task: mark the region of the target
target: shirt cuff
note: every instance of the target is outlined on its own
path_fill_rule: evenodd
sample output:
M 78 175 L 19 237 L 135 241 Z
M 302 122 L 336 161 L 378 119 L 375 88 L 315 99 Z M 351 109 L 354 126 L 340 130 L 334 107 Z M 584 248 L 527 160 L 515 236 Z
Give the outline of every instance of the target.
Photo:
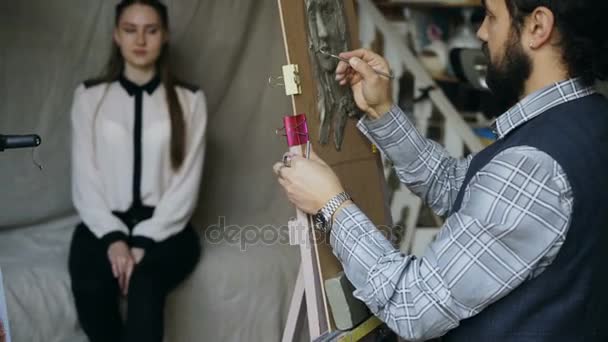
M 378 259 L 387 252 L 390 246 L 386 246 L 378 240 L 383 238 L 382 234 L 365 214 L 360 210 L 356 204 L 351 204 L 344 207 L 340 211 L 336 213 L 330 236 L 330 243 L 337 258 L 343 265 L 349 279 L 355 287 L 359 289 L 365 286 L 367 282 L 367 277 L 371 269 L 371 266 L 376 264 Z M 361 248 L 361 246 L 372 246 L 376 248 Z
M 146 250 L 156 244 L 155 240 L 152 239 L 147 237 L 141 236 L 132 236 L 131 241 L 131 247 L 140 248 Z
M 372 119 L 367 116 L 362 117 L 357 124 L 357 128 L 371 141 L 382 149 L 382 145 L 390 144 L 392 142 L 402 140 L 403 135 L 415 128 L 414 124 L 410 121 L 405 113 L 397 105 L 393 105 L 389 111 L 377 119 Z
M 119 241 L 123 241 L 126 243 L 128 240 L 128 235 L 121 231 L 114 231 L 107 234 L 102 237 L 101 238 L 102 243 L 108 248 L 109 248 L 109 246 L 115 242 Z

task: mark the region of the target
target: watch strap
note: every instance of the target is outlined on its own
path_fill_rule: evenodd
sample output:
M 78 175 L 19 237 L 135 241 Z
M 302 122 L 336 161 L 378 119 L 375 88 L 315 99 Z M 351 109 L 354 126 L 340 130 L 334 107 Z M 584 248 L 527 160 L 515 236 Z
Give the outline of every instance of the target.
M 331 228 L 333 216 L 340 206 L 345 202 L 352 199 L 350 195 L 346 192 L 342 192 L 332 198 L 319 210 L 319 214 L 323 215 L 325 219 L 326 223 L 325 231 L 327 231 Z

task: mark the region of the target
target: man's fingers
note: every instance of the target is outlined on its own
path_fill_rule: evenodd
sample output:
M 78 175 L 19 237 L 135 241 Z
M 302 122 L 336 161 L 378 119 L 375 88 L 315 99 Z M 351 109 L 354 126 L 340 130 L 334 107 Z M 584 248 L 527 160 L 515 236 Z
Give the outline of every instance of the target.
M 354 50 L 340 53 L 339 56 L 341 57 L 349 60 L 354 57 L 358 58 L 366 62 L 379 61 L 383 59 L 381 56 L 367 49 L 358 49 Z
M 355 57 L 357 57 L 363 59 L 364 59 L 367 55 L 369 59 L 369 53 L 371 53 L 372 52 L 367 49 L 361 48 L 360 49 L 350 50 L 352 51 L 347 51 L 339 53 L 339 56 L 343 58 L 348 59 Z
M 336 74 L 335 80 L 339 82 L 347 78 L 348 77 L 348 73 L 339 73 L 341 74 Z
M 355 71 L 350 64 L 342 61 L 340 61 L 337 68 L 336 73 L 336 78 L 335 76 L 336 81 L 340 83 L 341 85 L 345 85 L 349 83 L 355 83 L 359 81 L 360 77 L 356 71 Z M 357 77 L 356 80 L 352 78 Z
M 289 184 L 289 182 L 282 178 L 279 178 L 278 181 L 280 185 L 284 188 L 286 188 Z
M 350 83 L 351 86 L 356 84 L 362 80 L 362 76 L 360 74 L 353 70 L 351 75 L 348 79 Z
M 370 80 L 374 78 L 377 78 L 378 76 L 374 70 L 368 63 L 361 59 L 357 57 L 352 57 L 349 61 L 352 68 L 360 74 L 363 79 Z
M 336 69 L 336 74 L 338 75 L 346 74 L 350 67 L 349 63 L 342 61 L 340 61 Z
M 273 166 L 273 168 L 275 173 L 278 177 L 279 180 L 283 180 L 287 181 L 289 177 L 289 175 L 291 171 L 291 167 L 287 167 L 281 162 L 277 163 Z M 294 162 L 292 158 L 292 166 Z
M 296 167 L 297 163 L 298 165 L 300 161 L 304 159 L 304 157 L 300 155 L 292 155 L 290 158 L 289 164 L 289 168 L 293 168 Z M 284 169 L 283 171 L 285 171 Z
M 369 80 L 373 77 L 377 77 L 376 70 L 385 72 L 389 72 L 390 69 L 385 59 L 381 56 L 367 49 L 358 49 L 356 50 L 340 53 L 340 57 L 349 60 L 349 65 L 352 69 L 350 70 L 343 65 L 342 66 L 338 65 L 340 74 L 346 74 L 346 78 L 350 78 L 348 76 L 349 72 L 355 69 L 356 71 L 351 79 L 351 85 L 359 82 L 361 75 L 364 79 Z M 342 83 L 343 78 L 337 81 Z
M 281 168 L 285 167 L 283 163 L 282 162 L 278 162 L 273 165 L 273 171 L 277 176 L 281 177 Z
M 348 71 L 343 74 L 340 74 L 336 75 L 336 81 L 341 85 L 345 85 L 355 83 L 354 81 L 353 83 L 353 78 L 358 74 L 351 68 L 349 68 Z M 360 76 L 358 76 L 357 81 L 360 80 Z

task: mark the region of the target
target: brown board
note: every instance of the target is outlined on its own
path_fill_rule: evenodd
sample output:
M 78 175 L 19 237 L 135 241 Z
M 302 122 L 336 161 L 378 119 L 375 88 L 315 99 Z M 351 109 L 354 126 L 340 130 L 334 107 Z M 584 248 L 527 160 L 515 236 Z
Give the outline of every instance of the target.
M 338 152 L 333 142 L 322 146 L 319 142 L 319 129 L 320 123 L 317 92 L 318 80 L 313 69 L 313 55 L 310 49 L 306 0 L 278 0 L 286 53 L 286 64 L 298 64 L 302 93 L 292 96 L 293 113 L 284 113 L 287 115 L 306 114 L 313 150 L 330 165 L 337 174 L 346 190 L 350 193 L 356 203 L 377 226 L 389 227 L 390 223 L 390 213 L 386 199 L 386 187 L 379 153 L 375 151 L 368 140 L 357 130 L 355 118 L 349 118 L 345 128 L 342 148 Z M 315 231 L 316 248 L 321 277 L 324 280 L 332 278 L 342 271 L 342 267 L 333 254 L 328 240 L 320 236 Z M 342 0 L 343 8 L 347 24 L 350 48 L 357 48 L 359 44 L 355 5 L 353 0 Z M 336 330 L 329 314 L 329 331 Z

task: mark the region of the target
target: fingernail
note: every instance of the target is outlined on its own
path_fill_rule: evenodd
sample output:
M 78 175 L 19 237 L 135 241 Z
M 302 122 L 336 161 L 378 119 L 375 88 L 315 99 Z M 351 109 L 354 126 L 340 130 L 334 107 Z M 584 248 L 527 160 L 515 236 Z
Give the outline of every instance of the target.
M 359 64 L 360 60 L 358 57 L 354 57 L 349 60 L 349 64 L 354 67 L 358 64 Z

